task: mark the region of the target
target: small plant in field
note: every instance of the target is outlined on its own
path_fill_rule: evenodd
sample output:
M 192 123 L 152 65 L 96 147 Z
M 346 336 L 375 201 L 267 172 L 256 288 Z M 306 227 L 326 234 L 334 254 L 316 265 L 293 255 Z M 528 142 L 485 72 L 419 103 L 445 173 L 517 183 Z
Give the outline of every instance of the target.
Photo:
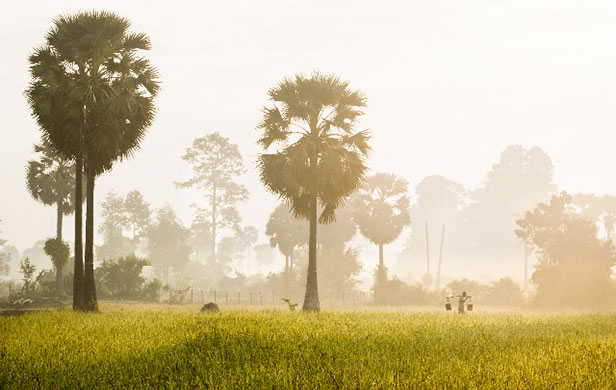
M 184 288 L 178 288 L 176 289 L 172 288 L 168 288 L 169 294 L 169 298 L 168 303 L 173 304 L 180 304 L 184 303 L 185 298 L 187 294 L 191 287 L 188 287 Z
M 24 261 L 21 262 L 20 267 L 20 271 L 23 275 L 23 279 L 22 292 L 27 293 L 31 293 L 35 290 L 36 282 L 34 278 L 34 274 L 36 270 L 36 266 L 31 263 L 27 256 Z
M 296 307 L 298 306 L 298 303 L 292 303 L 290 299 L 288 298 L 281 298 L 283 301 L 287 303 L 289 310 L 293 312 L 296 311 Z

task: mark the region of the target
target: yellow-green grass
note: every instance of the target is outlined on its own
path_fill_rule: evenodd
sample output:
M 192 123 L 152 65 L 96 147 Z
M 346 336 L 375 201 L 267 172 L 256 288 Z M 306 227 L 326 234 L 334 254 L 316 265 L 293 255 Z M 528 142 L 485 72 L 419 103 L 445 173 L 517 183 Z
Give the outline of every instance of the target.
M 0 388 L 278 388 L 400 388 L 461 389 L 616 388 L 616 314 L 559 314 L 475 313 L 465 316 L 431 312 L 323 312 L 319 314 L 292 313 L 278 309 L 225 308 L 222 314 L 199 314 L 197 305 L 177 307 L 165 306 L 107 304 L 96 314 L 74 313 L 70 311 L 44 312 L 21 316 L 0 318 Z

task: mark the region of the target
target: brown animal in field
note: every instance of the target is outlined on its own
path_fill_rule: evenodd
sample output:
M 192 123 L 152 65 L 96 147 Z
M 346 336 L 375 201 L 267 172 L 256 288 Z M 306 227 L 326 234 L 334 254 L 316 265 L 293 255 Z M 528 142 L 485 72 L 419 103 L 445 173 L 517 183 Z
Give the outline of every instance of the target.
M 210 302 L 206 304 L 201 308 L 200 312 L 204 313 L 215 313 L 220 312 L 219 306 L 215 303 L 214 302 Z

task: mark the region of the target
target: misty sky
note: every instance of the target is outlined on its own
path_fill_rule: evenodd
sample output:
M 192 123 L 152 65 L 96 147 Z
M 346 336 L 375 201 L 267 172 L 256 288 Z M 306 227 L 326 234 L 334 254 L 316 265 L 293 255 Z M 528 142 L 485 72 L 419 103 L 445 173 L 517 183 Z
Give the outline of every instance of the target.
M 367 94 L 369 107 L 359 127 L 372 129 L 374 150 L 369 163 L 373 171 L 389 171 L 406 177 L 412 188 L 428 174 L 441 174 L 471 188 L 477 186 L 507 144 L 538 145 L 550 155 L 556 167 L 555 180 L 559 188 L 574 192 L 616 193 L 614 140 L 616 93 L 616 3 L 612 1 L 487 1 L 315 1 L 305 2 L 287 1 L 76 1 L 4 1 L 0 18 L 1 79 L 0 94 L 0 165 L 1 171 L 0 236 L 21 250 L 55 234 L 55 211 L 32 200 L 24 187 L 25 166 L 40 135 L 22 96 L 28 82 L 27 56 L 42 43 L 55 15 L 87 9 L 108 9 L 130 19 L 133 31 L 145 32 L 151 37 L 153 49 L 148 55 L 162 74 L 162 89 L 157 101 L 159 114 L 136 157 L 120 164 L 97 181 L 96 196 L 99 203 L 111 187 L 122 196 L 137 188 L 156 209 L 169 202 L 188 226 L 192 219 L 191 202 L 203 202 L 200 193 L 176 189 L 172 183 L 187 179 L 192 171 L 180 158 L 194 138 L 217 130 L 240 147 L 249 173 L 240 180 L 250 189 L 251 199 L 240 207 L 245 222 L 261 230 L 260 242 L 264 242 L 263 232 L 268 216 L 278 202 L 258 181 L 254 163 L 258 151 L 256 127 L 269 89 L 285 76 L 317 70 L 338 75 Z M 361 255 L 371 264 L 377 261 L 374 250 Z M 67 217 L 64 236 L 71 237 L 72 222 Z M 390 248 L 389 258 L 393 261 L 397 254 Z

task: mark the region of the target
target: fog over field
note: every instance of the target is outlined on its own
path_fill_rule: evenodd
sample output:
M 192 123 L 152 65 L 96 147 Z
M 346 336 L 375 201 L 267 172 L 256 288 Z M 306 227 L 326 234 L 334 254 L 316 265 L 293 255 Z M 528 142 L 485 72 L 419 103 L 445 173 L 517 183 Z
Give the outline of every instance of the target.
M 390 172 L 408 180 L 411 221 L 394 243 L 385 246 L 385 261 L 391 273 L 407 281 L 419 281 L 425 273 L 424 221 L 420 210 L 413 214 L 419 198 L 414 189 L 428 176 L 438 175 L 460 184 L 468 194 L 480 188 L 508 145 L 519 145 L 527 152 L 538 146 L 553 163 L 552 195 L 564 190 L 570 193 L 616 194 L 614 143 L 616 91 L 616 53 L 612 48 L 616 33 L 616 3 L 605 1 L 387 1 L 383 2 L 331 1 L 292 2 L 286 1 L 223 1 L 189 2 L 60 0 L 56 1 L 5 2 L 0 13 L 0 46 L 2 50 L 0 101 L 0 169 L 2 180 L 0 236 L 21 252 L 54 235 L 56 210 L 38 203 L 28 193 L 24 180 L 27 161 L 35 158 L 33 144 L 40 142 L 40 133 L 23 96 L 29 82 L 28 56 L 42 44 L 54 18 L 63 13 L 105 8 L 131 20 L 131 30 L 147 33 L 153 47 L 146 55 L 160 72 L 161 89 L 156 101 L 157 115 L 138 152 L 96 180 L 96 229 L 103 218 L 100 204 L 111 189 L 122 197 L 138 189 L 154 211 L 169 204 L 186 227 L 192 225 L 195 209 L 190 205 L 207 206 L 202 190 L 177 188 L 176 183 L 189 180 L 192 168 L 182 157 L 195 139 L 217 131 L 239 147 L 247 172 L 235 180 L 247 188 L 250 197 L 237 205 L 244 225 L 257 228 L 257 245 L 269 243 L 264 226 L 280 201 L 261 184 L 255 162 L 263 149 L 256 142 L 263 135 L 256 128 L 263 118 L 262 107 L 268 104 L 267 92 L 286 77 L 318 71 L 338 76 L 366 94 L 367 106 L 355 130 L 370 129 L 372 152 L 367 161 L 369 173 Z M 432 272 L 436 270 L 442 223 L 447 224 L 442 273 L 452 279 L 468 278 L 490 281 L 507 274 L 522 285 L 523 244 L 515 242 L 513 214 L 508 223 L 495 238 L 486 237 L 487 245 L 497 248 L 489 254 L 461 250 L 465 227 L 433 216 L 430 228 Z M 358 233 L 351 242 L 364 266 L 358 277 L 364 290 L 371 288 L 379 248 Z M 258 267 L 254 252 L 248 255 L 248 274 L 283 269 L 284 257 L 278 254 L 275 263 Z M 65 217 L 65 239 L 72 242 L 73 218 Z M 529 211 L 537 202 L 525 205 L 523 188 L 515 199 Z M 10 276 L 18 277 L 18 261 L 12 260 Z M 500 253 L 498 242 L 505 234 L 508 247 Z M 501 204 L 488 204 L 484 210 L 501 208 Z M 95 245 L 103 244 L 103 236 L 97 233 Z M 460 208 L 472 201 L 462 198 Z M 482 195 L 491 200 L 489 190 Z

